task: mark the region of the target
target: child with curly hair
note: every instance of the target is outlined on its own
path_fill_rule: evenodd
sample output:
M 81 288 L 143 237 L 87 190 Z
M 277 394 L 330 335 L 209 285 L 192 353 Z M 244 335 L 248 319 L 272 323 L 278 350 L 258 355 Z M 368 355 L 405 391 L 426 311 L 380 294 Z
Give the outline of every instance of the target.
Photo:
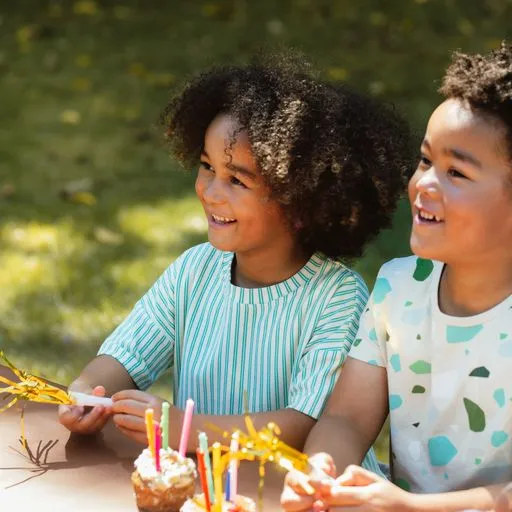
M 135 306 L 128 318 L 106 339 L 97 356 L 70 387 L 75 390 L 113 394 L 113 411 L 98 407 L 87 413 L 81 408 L 61 408 L 59 420 L 72 431 L 87 433 L 99 431 L 110 415 L 123 433 L 145 444 L 144 410 L 150 405 L 158 418 L 162 400 L 143 391 L 166 369 L 173 367 L 174 403 L 170 415 L 170 444 L 176 447 L 184 403 L 190 397 L 195 401 L 194 432 L 213 422 L 223 430 L 244 426 L 243 413 L 250 412 L 259 428 L 271 420 L 279 424 L 284 441 L 300 448 L 330 393 L 356 333 L 361 312 L 367 300 L 367 290 L 360 276 L 340 262 L 360 255 L 366 242 L 383 227 L 388 225 L 412 163 L 407 126 L 393 110 L 342 87 L 325 83 L 300 70 L 293 60 L 215 69 L 196 77 L 167 107 L 162 118 L 174 153 L 186 166 L 198 167 L 195 189 L 208 221 L 208 242 L 185 251 L 163 274 Z M 378 469 L 374 456 L 368 457 L 369 468 Z M 196 439 L 191 435 L 189 450 L 195 447 Z
M 306 444 L 309 453 L 329 452 L 333 457 L 317 454 L 318 463 L 334 477 L 336 467 L 344 472 L 337 480 L 313 481 L 318 488 L 316 508 L 335 506 L 354 506 L 377 511 L 444 511 L 470 509 L 487 510 L 502 506 L 510 489 L 504 482 L 512 480 L 512 390 L 510 386 L 512 347 L 512 46 L 504 44 L 486 56 L 456 54 L 440 90 L 446 99 L 432 114 L 421 147 L 421 159 L 408 187 L 413 219 L 411 247 L 416 256 L 389 261 L 381 269 L 350 354 L 324 414 L 313 429 Z M 390 413 L 392 483 L 358 466 Z M 285 509 L 296 511 L 312 507 L 315 496 L 306 496 L 290 475 L 282 499 Z

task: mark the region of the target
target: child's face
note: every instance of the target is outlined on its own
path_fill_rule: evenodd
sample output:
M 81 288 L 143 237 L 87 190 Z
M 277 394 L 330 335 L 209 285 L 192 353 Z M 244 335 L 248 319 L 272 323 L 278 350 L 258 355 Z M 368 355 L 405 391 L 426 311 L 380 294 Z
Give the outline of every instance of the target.
M 512 259 L 512 166 L 505 143 L 505 132 L 504 127 L 472 111 L 459 101 L 447 100 L 438 107 L 431 116 L 421 148 L 421 161 L 409 184 L 409 196 L 412 210 L 413 224 L 410 243 L 413 252 L 420 257 L 437 260 L 450 264 L 488 264 Z
M 241 253 L 262 249 L 277 247 L 290 242 L 292 237 L 289 226 L 285 220 L 281 210 L 275 202 L 268 199 L 269 192 L 259 171 L 246 132 L 236 133 L 238 126 L 233 116 L 221 114 L 215 118 L 206 131 L 204 148 L 195 186 L 197 194 L 204 208 L 208 221 L 208 237 L 211 244 L 219 250 Z M 237 140 L 231 146 L 231 139 L 235 132 Z

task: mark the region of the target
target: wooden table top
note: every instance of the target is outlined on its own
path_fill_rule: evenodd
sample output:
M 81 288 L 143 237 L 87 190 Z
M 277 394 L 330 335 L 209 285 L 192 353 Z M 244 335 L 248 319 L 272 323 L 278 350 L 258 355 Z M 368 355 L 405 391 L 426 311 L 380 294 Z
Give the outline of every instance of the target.
M 110 422 L 101 434 L 96 436 L 80 436 L 72 434 L 58 422 L 57 407 L 53 405 L 20 402 L 0 415 L 0 511 L 5 512 L 60 511 L 129 512 L 137 510 L 131 487 L 130 475 L 133 470 L 133 462 L 144 447 L 121 435 Z M 279 500 L 284 474 L 281 470 L 267 465 L 264 493 L 264 511 L 280 510 Z M 258 484 L 258 468 L 256 463 L 241 462 L 239 477 L 239 493 L 256 499 Z M 31 461 L 19 442 L 21 431 L 20 416 L 22 406 L 25 410 L 25 432 L 29 447 L 34 456 Z M 0 365 L 0 375 L 10 378 L 14 377 L 6 367 Z M 7 402 L 0 395 L 0 405 Z

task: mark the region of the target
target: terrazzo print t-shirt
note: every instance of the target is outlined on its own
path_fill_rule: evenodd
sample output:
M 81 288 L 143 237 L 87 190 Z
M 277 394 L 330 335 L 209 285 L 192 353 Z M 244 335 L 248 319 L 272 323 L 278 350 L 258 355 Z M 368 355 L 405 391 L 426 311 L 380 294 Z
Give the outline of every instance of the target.
M 472 317 L 454 317 L 441 313 L 438 304 L 438 290 L 443 264 L 413 257 L 394 259 L 381 268 L 370 300 L 361 319 L 359 330 L 349 356 L 387 369 L 392 449 L 392 474 L 394 483 L 413 492 L 441 492 L 512 480 L 512 295 L 490 310 Z

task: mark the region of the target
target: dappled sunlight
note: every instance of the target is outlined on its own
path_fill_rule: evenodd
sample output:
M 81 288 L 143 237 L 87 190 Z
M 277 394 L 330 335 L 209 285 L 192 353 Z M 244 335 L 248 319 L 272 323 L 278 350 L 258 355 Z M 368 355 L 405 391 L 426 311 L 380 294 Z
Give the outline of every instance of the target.
M 138 205 L 121 208 L 118 214 L 118 222 L 123 232 L 135 234 L 147 243 L 157 247 L 168 247 L 176 244 L 187 231 L 206 233 L 207 225 L 202 209 L 198 201 L 193 195 L 182 199 L 165 199 L 150 205 Z
M 45 224 L 33 221 L 34 222 L 13 222 L 7 223 L 0 227 L 0 250 L 5 249 L 19 250 L 20 252 L 33 253 L 55 253 L 65 248 L 66 252 L 75 251 L 83 249 L 85 240 L 81 234 L 75 231 L 71 223 Z

